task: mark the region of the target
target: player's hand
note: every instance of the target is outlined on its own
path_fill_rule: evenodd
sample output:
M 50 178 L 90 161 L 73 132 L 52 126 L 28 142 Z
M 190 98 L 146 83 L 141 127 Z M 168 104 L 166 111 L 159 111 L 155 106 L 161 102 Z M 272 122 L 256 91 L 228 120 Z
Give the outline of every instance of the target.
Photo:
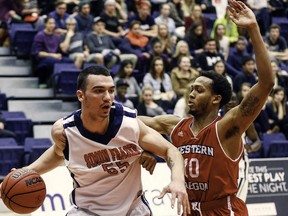
M 183 210 L 182 216 L 186 216 L 191 214 L 190 205 L 190 204 L 184 183 L 185 182 L 179 181 L 172 181 L 168 186 L 164 187 L 161 193 L 158 198 L 161 199 L 165 196 L 166 193 L 171 193 L 172 197 L 171 202 L 171 207 L 173 210 L 175 203 L 177 197 L 177 214 L 180 215 L 181 213 L 181 205 Z
M 232 0 L 228 0 L 230 4 L 230 6 L 228 6 L 228 9 L 230 13 L 229 17 L 230 17 L 235 24 L 241 28 L 245 28 L 246 29 L 255 27 L 256 24 L 257 26 L 257 21 L 255 16 L 252 10 L 247 7 L 243 2 L 239 1 Z
M 144 168 L 148 171 L 149 171 L 151 175 L 153 174 L 155 167 L 157 163 L 157 162 L 156 158 L 149 152 L 145 151 L 143 151 L 140 157 L 140 161 L 139 162 L 142 166 Z

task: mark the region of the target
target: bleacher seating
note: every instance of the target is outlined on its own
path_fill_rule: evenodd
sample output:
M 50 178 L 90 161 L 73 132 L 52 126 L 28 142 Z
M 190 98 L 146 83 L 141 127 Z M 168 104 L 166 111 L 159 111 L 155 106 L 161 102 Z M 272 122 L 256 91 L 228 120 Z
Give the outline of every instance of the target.
M 27 165 L 33 162 L 38 158 L 40 157 L 40 155 L 44 153 L 48 148 L 52 146 L 52 143 L 50 139 L 48 138 L 35 138 L 27 137 L 24 142 L 25 155 L 24 158 L 24 165 Z
M 63 95 L 67 95 L 74 96 L 76 95 L 77 85 L 77 78 L 80 72 L 80 69 L 73 69 L 65 68 L 60 72 L 56 88 L 56 92 L 58 92 L 62 94 Z
M 265 157 L 269 157 L 269 150 L 272 144 L 282 142 L 286 141 L 286 138 L 284 134 L 282 133 L 274 133 L 270 134 L 264 133 L 262 137 L 263 137 L 262 145 L 263 147 L 263 156 Z M 288 146 L 288 142 L 287 140 L 287 144 Z
M 1 111 L 1 115 L 4 120 L 9 119 L 25 118 L 26 118 L 26 116 L 24 112 L 22 111 Z
M 18 145 L 17 141 L 13 138 L 0 138 L 0 146 L 17 146 Z
M 14 118 L 10 119 L 6 119 L 5 121 L 6 129 L 13 131 L 15 133 L 16 133 L 18 140 L 17 140 L 19 144 L 23 144 L 24 141 L 27 136 L 31 135 L 32 131 L 32 122 L 30 119 L 22 118 Z
M 1 178 L 6 175 L 10 172 L 12 168 L 21 167 L 22 165 L 22 161 L 24 153 L 24 146 L 14 145 L 16 146 L 0 146 L 0 174 Z

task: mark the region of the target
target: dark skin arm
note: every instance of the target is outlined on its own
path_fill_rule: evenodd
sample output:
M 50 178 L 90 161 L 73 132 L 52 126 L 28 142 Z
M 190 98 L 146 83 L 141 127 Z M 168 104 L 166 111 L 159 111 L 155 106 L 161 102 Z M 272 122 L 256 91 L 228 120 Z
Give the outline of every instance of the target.
M 238 157 L 242 149 L 241 142 L 241 136 L 247 129 L 252 122 L 253 122 L 260 112 L 267 99 L 269 94 L 273 87 L 274 83 L 274 76 L 272 72 L 269 57 L 259 30 L 254 13 L 243 3 L 239 1 L 229 0 L 229 3 L 233 6 L 228 8 L 231 14 L 230 17 L 237 26 L 241 28 L 245 28 L 248 32 L 250 36 L 256 57 L 256 63 L 258 71 L 258 83 L 255 84 L 244 98 L 239 105 L 231 109 L 218 123 L 218 134 L 223 148 L 227 155 L 234 159 Z

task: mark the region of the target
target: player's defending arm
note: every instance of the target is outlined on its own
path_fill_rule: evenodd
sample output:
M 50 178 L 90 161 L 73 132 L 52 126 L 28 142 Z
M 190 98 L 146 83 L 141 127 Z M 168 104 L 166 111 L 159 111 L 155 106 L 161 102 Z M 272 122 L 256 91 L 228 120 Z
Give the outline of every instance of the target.
M 230 142 L 238 143 L 242 134 L 256 118 L 264 105 L 268 96 L 274 85 L 274 75 L 272 74 L 269 57 L 259 30 L 255 16 L 251 9 L 249 9 L 242 1 L 228 0 L 232 7 L 228 7 L 231 14 L 230 17 L 240 28 L 245 28 L 248 32 L 251 39 L 255 54 L 259 80 L 251 89 L 238 106 L 235 107 L 228 112 L 218 124 L 218 129 L 219 137 L 225 150 L 227 150 L 233 154 L 236 155 L 235 151 L 239 153 L 240 147 L 239 143 L 238 149 L 234 147 L 229 146 Z
M 139 143 L 143 149 L 158 155 L 166 160 L 167 164 L 171 171 L 171 183 L 164 188 L 159 198 L 161 198 L 167 193 L 172 193 L 171 207 L 174 208 L 174 204 L 177 197 L 177 204 L 178 214 L 180 214 L 181 208 L 181 204 L 183 208 L 183 215 L 187 215 L 187 213 L 190 213 L 190 207 L 188 197 L 185 186 L 184 181 L 185 183 L 184 176 L 184 163 L 183 158 L 178 149 L 162 137 L 159 133 L 152 129 L 148 127 L 142 122 L 139 119 L 138 122 L 140 128 L 140 132 Z
M 143 123 L 157 131 L 161 134 L 170 135 L 172 131 L 175 126 L 181 119 L 178 117 L 174 115 L 162 115 L 153 117 L 143 116 L 138 116 L 138 117 Z
M 52 127 L 52 131 L 51 131 L 54 144 L 48 149 L 34 162 L 28 166 L 26 167 L 35 171 L 40 174 L 43 174 L 55 168 L 60 165 L 64 162 L 64 158 L 63 151 L 65 147 L 66 139 L 64 134 L 64 130 L 62 122 L 62 118 L 56 122 L 54 124 Z

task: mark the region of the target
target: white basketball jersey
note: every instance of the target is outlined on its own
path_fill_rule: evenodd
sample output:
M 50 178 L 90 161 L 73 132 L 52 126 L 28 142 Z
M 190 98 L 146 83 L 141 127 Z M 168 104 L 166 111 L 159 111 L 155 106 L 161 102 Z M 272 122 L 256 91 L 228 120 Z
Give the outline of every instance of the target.
M 137 193 L 142 190 L 141 179 L 141 168 L 139 162 L 139 158 L 142 152 L 138 142 L 139 138 L 139 128 L 136 117 L 136 111 L 115 103 L 112 107 L 110 115 L 110 122 L 106 133 L 102 135 L 89 132 L 83 126 L 80 116 L 81 109 L 64 118 L 64 127 L 68 142 L 64 151 L 65 157 L 65 163 L 70 172 L 74 182 L 74 189 L 71 194 L 71 198 L 74 205 L 98 215 L 105 216 L 126 215 L 132 203 L 137 197 Z

